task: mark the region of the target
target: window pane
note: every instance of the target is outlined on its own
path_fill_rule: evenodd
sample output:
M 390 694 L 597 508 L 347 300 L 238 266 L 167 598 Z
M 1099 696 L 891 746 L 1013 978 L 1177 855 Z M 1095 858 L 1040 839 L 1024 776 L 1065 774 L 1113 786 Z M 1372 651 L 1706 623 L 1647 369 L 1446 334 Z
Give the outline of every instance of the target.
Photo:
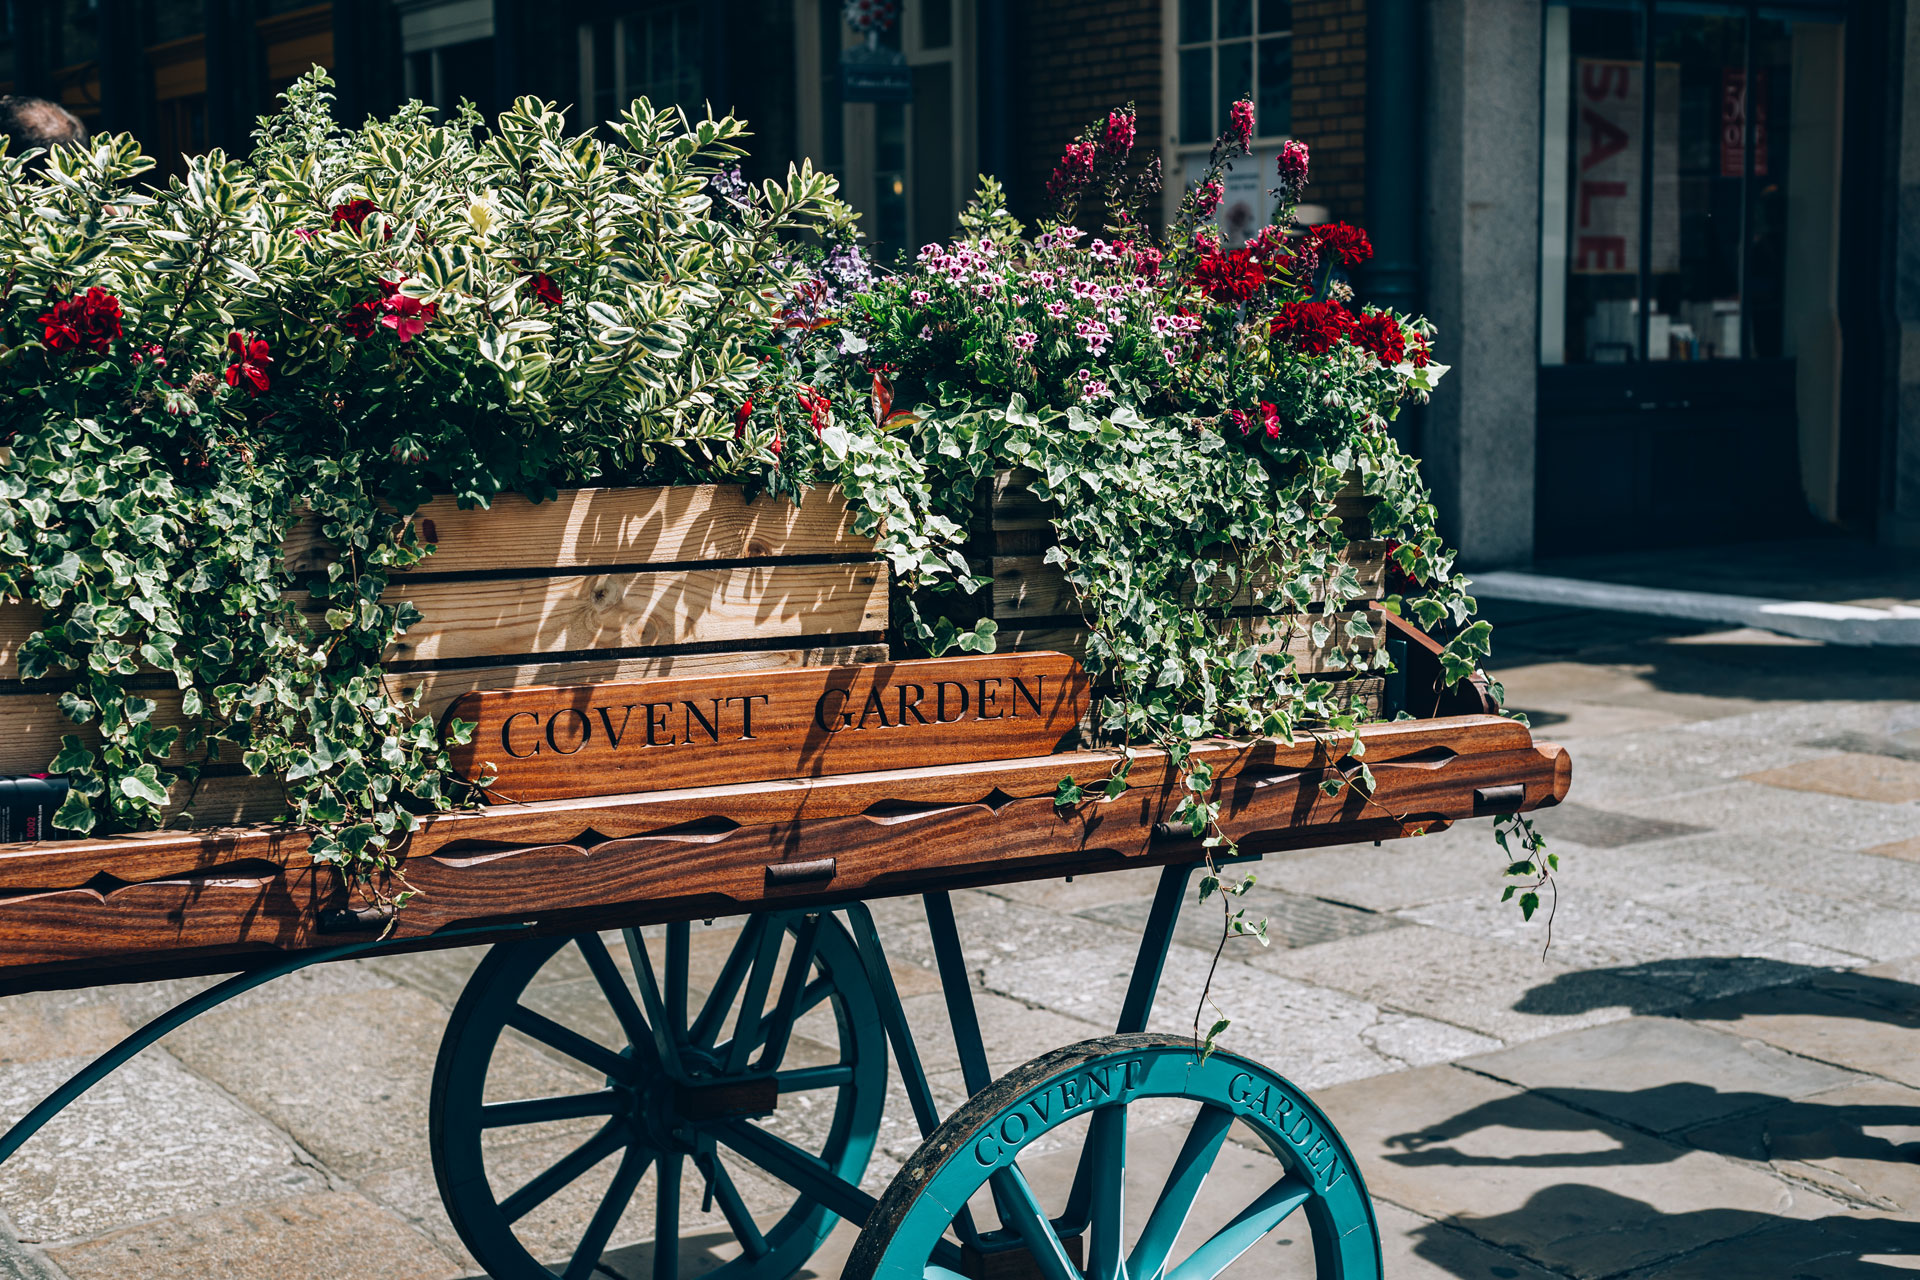
M 1180 0 L 1180 39 L 1183 45 L 1212 39 L 1212 0 Z
M 1560 171 L 1543 184 L 1542 297 L 1542 361 L 1546 363 L 1623 362 L 1637 358 L 1644 70 L 1640 15 L 1632 10 L 1552 6 L 1547 12 L 1545 162 Z
M 948 238 L 955 228 L 958 203 L 954 196 L 953 64 L 940 61 L 914 68 L 913 134 L 912 233 L 908 246 Z
M 921 27 L 921 47 L 928 49 L 943 49 L 949 47 L 952 41 L 952 13 L 951 0 L 923 0 L 920 7 Z
M 614 65 L 615 43 L 613 20 L 602 20 L 594 25 L 592 45 L 593 53 L 593 80 L 594 93 L 593 116 L 595 123 L 615 118 L 627 103 L 619 98 L 619 87 L 615 83 Z
M 1224 129 L 1231 104 L 1242 98 L 1251 98 L 1253 87 L 1253 44 L 1248 41 L 1221 45 L 1219 49 L 1219 72 L 1220 82 L 1218 126 Z
M 840 176 L 844 163 L 844 117 L 840 94 L 840 60 L 844 28 L 840 6 L 830 0 L 820 0 L 818 7 L 820 48 L 822 131 L 821 155 L 817 158 L 821 168 Z
M 1290 109 L 1291 103 L 1291 42 L 1289 36 L 1263 38 L 1259 43 L 1258 68 L 1257 128 L 1260 135 L 1271 138 L 1291 133 Z
M 1741 225 L 1745 162 L 1745 109 L 1746 21 L 1744 16 L 1716 14 L 1660 14 L 1656 20 L 1652 274 L 1646 359 L 1739 358 L 1742 354 Z
M 906 248 L 907 232 L 906 163 L 906 106 L 898 103 L 875 103 L 875 180 L 877 205 L 873 224 L 878 255 L 887 256 Z
M 1219 37 L 1223 39 L 1249 35 L 1252 31 L 1252 16 L 1253 0 L 1219 0 Z
M 1208 141 L 1214 136 L 1211 115 L 1212 93 L 1212 50 L 1209 46 L 1183 51 L 1180 55 L 1180 142 L 1193 143 Z
M 1289 0 L 1259 0 L 1259 28 L 1262 33 L 1270 33 L 1290 31 L 1292 26 L 1292 6 Z

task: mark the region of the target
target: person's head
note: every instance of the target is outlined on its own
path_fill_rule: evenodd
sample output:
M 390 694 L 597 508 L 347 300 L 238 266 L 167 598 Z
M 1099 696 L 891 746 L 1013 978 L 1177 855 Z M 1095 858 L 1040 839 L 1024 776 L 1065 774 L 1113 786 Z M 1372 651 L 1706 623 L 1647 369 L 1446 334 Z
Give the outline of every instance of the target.
M 78 118 L 57 103 L 42 98 L 14 95 L 0 95 L 0 135 L 10 139 L 10 151 L 15 154 L 28 149 L 64 146 L 83 147 L 89 138 L 85 126 Z

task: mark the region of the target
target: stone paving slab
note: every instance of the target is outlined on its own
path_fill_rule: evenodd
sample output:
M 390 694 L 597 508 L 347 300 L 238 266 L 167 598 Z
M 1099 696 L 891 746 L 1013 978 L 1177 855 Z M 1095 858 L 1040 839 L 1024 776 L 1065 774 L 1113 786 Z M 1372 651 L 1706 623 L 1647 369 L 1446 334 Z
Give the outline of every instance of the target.
M 1682 1137 L 1688 1144 L 1734 1158 L 1766 1164 L 1782 1174 L 1814 1185 L 1837 1199 L 1910 1216 L 1920 1225 L 1920 1091 L 1882 1080 L 1868 1079 L 1791 1101 L 1769 1099 L 1771 1106 L 1738 1117 L 1688 1130 Z
M 22 1241 L 46 1244 L 88 1238 L 135 1222 L 326 1189 L 325 1177 L 285 1135 L 162 1051 L 148 1050 L 89 1092 L 46 1126 L 0 1169 L 0 1196 Z M 87 1058 L 46 1059 L 0 1070 L 0 1121 L 11 1124 L 88 1062 Z
M 1795 1056 L 1754 1040 L 1744 1039 L 1674 1018 L 1641 1018 L 1601 1025 L 1462 1060 L 1460 1066 L 1557 1100 L 1579 1111 L 1602 1116 L 1663 1137 L 1705 1123 L 1766 1111 L 1784 1099 L 1799 1099 L 1859 1082 L 1857 1074 Z
M 1366 999 L 1471 1030 L 1508 1044 L 1625 1016 L 1629 1011 L 1676 1005 L 1682 999 L 1671 992 L 1605 977 L 1586 984 L 1562 1008 L 1545 999 L 1520 1007 L 1527 994 L 1570 972 L 1564 965 L 1531 952 L 1449 930 L 1422 927 L 1380 933 L 1262 958 L 1263 966 L 1301 981 L 1348 991 Z
M 1849 750 L 1795 766 L 1746 775 L 1746 780 L 1785 789 L 1812 791 L 1880 803 L 1897 804 L 1920 800 L 1920 763 L 1883 754 L 1867 754 Z
M 455 1261 L 415 1229 L 358 1194 L 327 1192 L 256 1204 L 235 1205 L 185 1217 L 169 1218 L 116 1231 L 89 1242 L 53 1249 L 50 1255 L 71 1280 L 179 1280 L 183 1277 L 218 1277 L 222 1280 L 450 1280 L 460 1274 Z
M 1839 997 L 1810 988 L 1776 988 L 1707 1004 L 1687 1011 L 1690 1019 L 1743 1036 L 1754 1038 L 1796 1054 L 1920 1088 L 1920 1014 L 1905 1013 Z

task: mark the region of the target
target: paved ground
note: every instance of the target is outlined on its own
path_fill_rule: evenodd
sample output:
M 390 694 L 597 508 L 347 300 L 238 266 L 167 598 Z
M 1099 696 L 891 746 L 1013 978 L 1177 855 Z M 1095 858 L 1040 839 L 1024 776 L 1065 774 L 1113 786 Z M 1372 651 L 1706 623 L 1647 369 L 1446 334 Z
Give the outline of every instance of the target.
M 1422 1277 L 1896 1277 L 1920 1272 L 1920 674 L 1913 652 L 1838 650 L 1768 637 L 1511 607 L 1502 610 L 1500 665 L 1512 701 L 1576 753 L 1573 799 L 1541 821 L 1567 860 L 1551 945 L 1495 901 L 1498 860 L 1482 823 L 1402 846 L 1339 848 L 1271 860 L 1256 895 L 1277 936 L 1271 950 L 1236 949 L 1217 986 L 1239 1021 L 1228 1041 L 1310 1088 L 1348 1138 L 1374 1194 L 1394 1280 Z M 321 968 L 268 986 L 175 1034 L 69 1112 L 0 1172 L 0 1277 L 439 1280 L 475 1272 L 439 1207 L 426 1152 L 426 1102 L 438 1039 L 474 954 L 444 953 Z M 1111 1029 L 1153 878 L 1131 873 L 956 895 L 995 1070 Z M 194 984 L 163 983 L 0 1001 L 0 1118 L 17 1117 L 70 1070 Z M 894 902 L 877 913 L 945 1106 L 961 1092 L 917 907 Z M 496 1058 L 505 1097 L 591 1086 L 575 1065 L 511 1039 Z M 1170 956 L 1159 1025 L 1185 1024 L 1207 956 L 1197 916 Z M 536 1249 L 551 1253 L 579 1234 L 606 1170 L 526 1219 Z M 1224 1219 L 1272 1174 L 1263 1153 L 1235 1145 L 1217 1168 L 1204 1212 Z M 653 1198 L 649 1174 L 601 1275 L 650 1275 Z M 559 965 L 529 1001 L 604 1036 L 584 971 Z M 578 1142 L 561 1127 L 537 1140 L 491 1145 L 487 1167 L 529 1177 Z M 689 1175 L 684 1275 L 710 1270 L 724 1232 Z M 895 1082 L 868 1183 L 881 1186 L 913 1147 L 914 1132 Z M 1306 1233 L 1281 1231 L 1232 1274 L 1308 1275 Z M 1166 1155 L 1181 1117 L 1136 1131 L 1132 1156 L 1144 1172 Z M 764 1222 L 783 1204 L 777 1186 L 741 1173 L 741 1195 Z M 695 940 L 696 971 L 710 973 L 734 934 L 724 921 Z M 837 1275 L 844 1232 L 817 1259 L 813 1275 Z M 808 1023 L 793 1050 L 803 1057 L 834 1033 Z M 821 1117 L 782 1109 L 781 1124 L 804 1137 Z

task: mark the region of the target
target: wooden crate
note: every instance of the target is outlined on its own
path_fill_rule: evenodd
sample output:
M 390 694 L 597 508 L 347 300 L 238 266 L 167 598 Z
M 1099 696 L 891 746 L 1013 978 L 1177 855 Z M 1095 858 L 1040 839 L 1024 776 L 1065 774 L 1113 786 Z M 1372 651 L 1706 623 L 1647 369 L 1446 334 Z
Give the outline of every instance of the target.
M 419 690 L 425 710 L 436 716 L 467 691 L 880 661 L 887 657 L 888 572 L 837 491 L 816 488 L 799 503 L 764 495 L 750 502 L 735 485 L 568 490 L 546 504 L 503 495 L 489 511 L 462 510 L 450 501 L 430 503 L 413 517 L 437 550 L 416 569 L 395 576 L 386 599 L 411 601 L 424 617 L 392 647 L 384 663 L 396 697 Z M 20 681 L 18 647 L 40 624 L 37 608 L 5 603 L 0 612 L 0 775 L 43 771 L 65 733 L 93 736 L 58 711 L 61 681 Z M 214 765 L 190 798 L 193 819 L 213 823 L 261 820 L 285 807 L 277 781 L 246 777 L 237 764 Z M 314 518 L 297 525 L 286 543 L 287 564 L 298 573 L 319 572 L 333 555 Z M 157 704 L 156 723 L 181 723 L 180 701 L 169 676 L 137 679 Z M 188 787 L 180 785 L 172 808 L 188 808 Z
M 991 616 L 1000 624 L 999 647 L 1002 651 L 1050 650 L 1085 656 L 1087 627 L 1061 567 L 1046 563 L 1045 552 L 1055 544 L 1053 504 L 1038 499 L 1028 486 L 1037 473 L 1015 470 L 999 473 L 977 507 L 972 535 L 975 563 L 991 577 Z M 1380 713 L 1385 681 L 1378 676 L 1350 670 L 1349 652 L 1374 653 L 1375 637 L 1348 641 L 1347 624 L 1357 619 L 1372 627 L 1366 604 L 1385 595 L 1386 543 L 1370 539 L 1373 501 L 1354 483 L 1336 498 L 1335 511 L 1350 542 L 1340 558 L 1354 569 L 1362 590 L 1357 598 L 1330 612 L 1277 612 L 1255 607 L 1256 593 L 1267 584 L 1257 576 L 1243 583 L 1228 606 L 1238 615 L 1252 618 L 1265 636 L 1261 651 L 1291 653 L 1297 671 L 1340 681 L 1343 705 Z M 1332 633 L 1319 643 L 1314 640 L 1313 623 L 1327 621 Z M 1312 601 L 1316 610 L 1325 603 L 1323 588 Z

